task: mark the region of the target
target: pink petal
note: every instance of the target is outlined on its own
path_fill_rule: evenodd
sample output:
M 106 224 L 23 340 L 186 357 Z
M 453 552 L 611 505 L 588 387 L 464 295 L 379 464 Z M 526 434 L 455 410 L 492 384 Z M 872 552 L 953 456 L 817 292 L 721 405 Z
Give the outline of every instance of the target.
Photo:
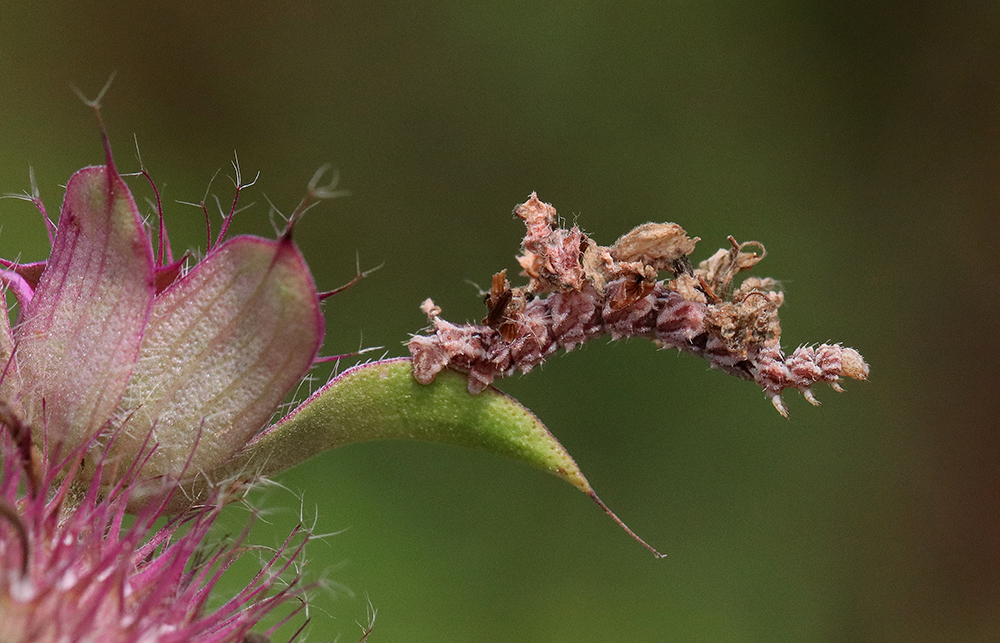
M 16 398 L 19 387 L 19 379 L 16 364 L 12 358 L 14 346 L 6 305 L 0 313 L 0 402 L 10 405 L 15 412 L 20 414 L 21 410 Z M 0 290 L 0 304 L 4 304 L 6 300 L 4 293 Z
M 22 400 L 28 425 L 43 427 L 49 444 L 73 448 L 92 436 L 108 422 L 124 391 L 136 357 L 154 293 L 152 251 L 131 194 L 117 173 L 100 165 L 79 170 L 68 183 L 51 256 L 30 303 L 22 310 L 22 323 L 15 331 L 16 357 L 23 385 Z
M 276 241 L 247 236 L 234 238 L 211 252 L 203 262 L 156 298 L 133 378 L 122 404 L 124 413 L 131 413 L 124 430 L 115 440 L 112 450 L 127 462 L 140 449 L 151 428 L 156 449 L 142 476 L 180 474 L 198 441 L 187 475 L 205 472 L 245 445 L 269 420 L 279 404 L 309 369 L 323 337 L 324 325 L 313 280 L 299 252 L 287 238 Z
M 0 258 L 0 265 L 12 271 L 21 277 L 32 290 L 36 288 L 43 272 L 46 266 L 47 261 L 42 261 L 25 264 Z
M 6 290 L 12 292 L 19 307 L 23 309 L 29 304 L 34 294 L 34 289 L 37 283 L 33 284 L 18 272 L 13 270 L 0 270 L 0 286 Z
M 185 253 L 183 257 L 164 266 L 156 267 L 155 274 L 156 292 L 158 294 L 170 286 L 181 276 L 182 270 L 188 258 L 188 253 Z

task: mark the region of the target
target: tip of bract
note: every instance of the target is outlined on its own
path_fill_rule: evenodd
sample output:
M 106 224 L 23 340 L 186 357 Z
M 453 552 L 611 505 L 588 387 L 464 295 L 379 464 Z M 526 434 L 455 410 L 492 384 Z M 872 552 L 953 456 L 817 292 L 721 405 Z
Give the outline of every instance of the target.
M 650 545 L 623 522 L 597 495 L 591 488 L 587 494 L 596 504 L 630 536 L 653 554 L 658 559 L 665 558 L 667 554 L 661 552 Z

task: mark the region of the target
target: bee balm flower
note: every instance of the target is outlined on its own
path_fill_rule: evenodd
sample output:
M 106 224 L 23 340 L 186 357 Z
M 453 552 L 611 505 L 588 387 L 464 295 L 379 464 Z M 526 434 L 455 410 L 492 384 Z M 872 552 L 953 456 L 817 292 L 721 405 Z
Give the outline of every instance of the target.
M 107 165 L 79 170 L 69 182 L 48 262 L 23 266 L 7 261 L 3 279 L 11 285 L 21 312 L 13 332 L 3 319 L 0 331 L 0 360 L 5 366 L 1 399 L 30 427 L 36 445 L 51 455 L 65 455 L 86 444 L 86 471 L 102 465 L 105 484 L 112 485 L 146 447 L 150 452 L 135 480 L 175 480 L 209 474 L 254 436 L 313 364 L 325 330 L 317 292 L 308 268 L 291 240 L 290 228 L 276 240 L 242 236 L 211 246 L 203 260 L 181 276 L 168 251 L 155 257 L 149 232 L 109 155 Z
M 265 612 L 294 595 L 295 579 L 273 594 L 268 594 L 304 543 L 280 549 L 250 584 L 216 611 L 205 610 L 211 588 L 241 549 L 215 546 L 215 555 L 204 556 L 205 538 L 220 508 L 232 496 L 225 487 L 203 486 L 199 503 L 179 492 L 176 485 L 201 477 L 218 483 L 212 473 L 256 434 L 314 362 L 325 329 L 314 282 L 287 229 L 276 241 L 243 235 L 216 244 L 184 275 L 163 241 L 155 254 L 150 233 L 114 164 L 107 144 L 107 165 L 81 169 L 69 180 L 57 227 L 48 223 L 53 248 L 49 260 L 31 265 L 3 260 L 2 282 L 16 299 L 20 316 L 12 329 L 6 314 L 0 315 L 0 413 L 3 474 L 0 489 L 0 642 L 241 641 Z M 152 527 L 158 517 L 176 513 L 159 531 Z M 126 509 L 138 514 L 128 527 L 122 522 Z

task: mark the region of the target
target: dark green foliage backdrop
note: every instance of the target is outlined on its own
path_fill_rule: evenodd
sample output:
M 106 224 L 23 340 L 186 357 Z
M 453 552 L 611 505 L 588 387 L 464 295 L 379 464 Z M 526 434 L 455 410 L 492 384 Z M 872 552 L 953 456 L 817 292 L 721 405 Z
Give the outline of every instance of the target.
M 512 271 L 522 228 L 509 212 L 533 190 L 605 244 L 644 220 L 674 220 L 703 239 L 696 258 L 705 258 L 730 235 L 765 242 L 770 254 L 758 270 L 785 283 L 784 345 L 839 340 L 859 348 L 873 365 L 871 384 L 851 383 L 844 397 L 822 389 L 822 410 L 790 397 L 792 421 L 783 421 L 755 388 L 645 343 L 594 344 L 500 386 L 536 411 L 571 451 L 609 505 L 670 557 L 656 562 L 567 484 L 483 455 L 423 444 L 367 444 L 324 455 L 279 479 L 286 486 L 257 501 L 283 504 L 259 538 L 273 544 L 299 520 L 299 492 L 318 532 L 346 531 L 310 548 L 309 577 L 327 577 L 349 590 L 317 595 L 307 640 L 355 640 L 369 598 L 380 611 L 371 641 L 687 642 L 991 641 L 1000 637 L 1000 546 L 995 377 L 997 356 L 996 217 L 1000 196 L 1000 8 L 993 2 L 942 3 L 714 2 L 695 3 L 485 2 L 336 3 L 291 0 L 254 6 L 236 2 L 105 3 L 88 8 L 64 0 L 3 9 L 0 39 L 0 192 L 23 191 L 30 163 L 53 214 L 72 170 L 102 160 L 91 117 L 68 90 L 71 83 L 92 94 L 117 69 L 105 112 L 122 170 L 135 169 L 132 133 L 163 192 L 178 246 L 204 246 L 199 213 L 174 200 L 198 201 L 211 175 L 238 150 L 245 173 L 262 175 L 245 200 L 261 204 L 239 218 L 239 231 L 269 233 L 265 199 L 291 210 L 316 166 L 332 161 L 354 195 L 315 210 L 297 236 L 321 288 L 338 286 L 353 276 L 356 252 L 364 267 L 386 264 L 361 285 L 327 303 L 327 354 L 380 344 L 393 356 L 424 322 L 417 305 L 429 295 L 456 321 L 483 316 L 475 288 L 502 266 Z M 2 201 L 0 254 L 36 261 L 45 255 L 44 231 L 26 203 Z M 228 183 L 220 177 L 214 189 L 228 200 Z

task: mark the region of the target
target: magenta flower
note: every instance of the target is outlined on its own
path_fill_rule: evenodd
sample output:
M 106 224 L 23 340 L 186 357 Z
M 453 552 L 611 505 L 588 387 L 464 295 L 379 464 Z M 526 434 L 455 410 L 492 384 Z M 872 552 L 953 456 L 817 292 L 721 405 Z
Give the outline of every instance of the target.
M 17 265 L 6 261 L 5 280 L 12 285 L 22 314 L 12 333 L 0 319 L 0 361 L 6 364 L 2 396 L 49 454 L 66 454 L 88 443 L 84 458 L 90 468 L 101 459 L 105 483 L 112 485 L 147 443 L 153 448 L 139 477 L 168 479 L 207 474 L 248 442 L 312 365 L 323 337 L 324 323 L 314 282 L 288 231 L 276 241 L 242 235 L 211 247 L 203 260 L 182 276 L 161 234 L 160 252 L 154 256 L 150 235 L 110 157 L 107 166 L 81 169 L 68 183 L 50 258 L 45 264 Z
M 133 642 L 184 643 L 241 643 L 264 615 L 302 592 L 298 578 L 290 568 L 309 537 L 297 528 L 285 543 L 261 562 L 261 571 L 245 587 L 213 610 L 206 607 L 221 574 L 243 553 L 242 538 L 228 545 L 212 545 L 209 532 L 226 498 L 216 495 L 203 505 L 173 517 L 157 529 L 153 523 L 165 512 L 162 504 L 146 503 L 127 527 L 124 515 L 130 500 L 128 484 L 139 469 L 135 467 L 112 490 L 101 490 L 100 476 L 93 476 L 89 489 L 74 488 L 73 476 L 76 458 L 46 468 L 41 482 L 48 493 L 24 493 L 18 486 L 32 487 L 36 484 L 17 444 L 6 434 L 0 442 L 3 449 L 0 507 L 0 639 L 5 643 L 110 643 Z
M 213 472 L 256 434 L 313 363 L 323 337 L 324 323 L 312 277 L 291 239 L 291 225 L 276 241 L 243 235 L 211 246 L 204 259 L 184 273 L 181 261 L 174 261 L 161 224 L 158 250 L 108 152 L 107 165 L 82 169 L 69 180 L 57 228 L 48 223 L 53 250 L 47 262 L 26 265 L 3 260 L 2 279 L 16 297 L 20 316 L 13 330 L 0 314 L 0 407 L 6 427 L 1 503 L 7 523 L 0 553 L 0 641 L 239 640 L 273 599 L 261 596 L 278 578 L 269 569 L 224 608 L 207 618 L 200 611 L 217 576 L 210 565 L 198 571 L 188 568 L 228 491 L 201 484 L 203 504 L 178 516 L 149 540 L 151 524 L 159 516 L 191 507 L 193 499 L 174 489 L 177 484 L 200 479 L 218 483 Z M 129 529 L 121 526 L 126 507 L 139 513 Z M 224 548 L 214 561 L 224 567 L 234 551 Z

